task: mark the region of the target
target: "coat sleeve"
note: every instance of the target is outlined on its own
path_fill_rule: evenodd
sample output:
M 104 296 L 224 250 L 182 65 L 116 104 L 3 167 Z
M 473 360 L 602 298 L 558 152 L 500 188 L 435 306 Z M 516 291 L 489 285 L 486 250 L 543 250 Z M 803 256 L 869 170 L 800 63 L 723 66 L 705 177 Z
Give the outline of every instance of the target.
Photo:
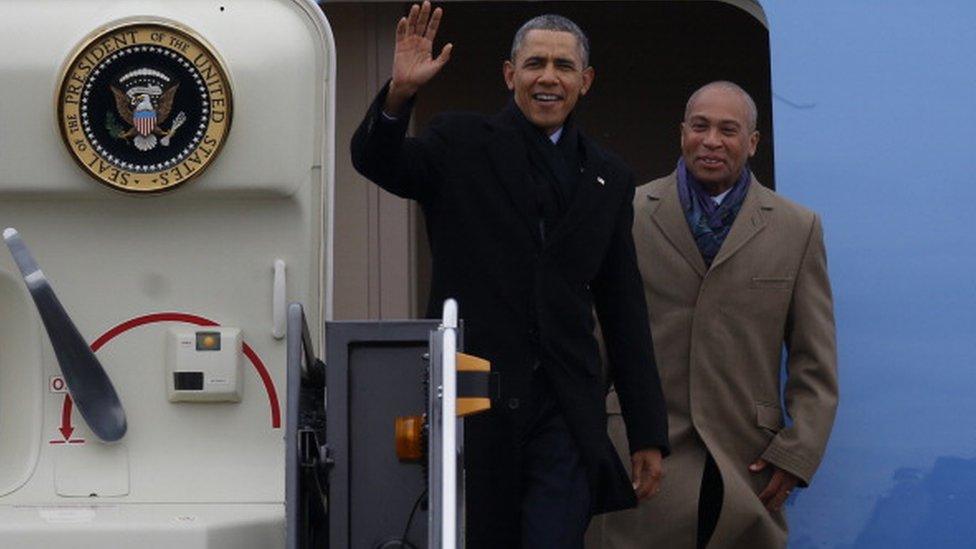
M 618 395 L 626 428 L 630 452 L 657 447 L 666 455 L 670 453 L 666 410 L 659 376 L 655 362 L 647 308 L 637 263 L 632 231 L 634 187 L 630 179 L 625 199 L 616 215 L 615 226 L 611 244 L 597 277 L 593 282 L 594 303 L 603 334 L 609 366 L 609 374 L 612 378 Z
M 443 155 L 442 145 L 441 124 L 435 119 L 421 138 L 411 138 L 406 136 L 413 104 L 413 98 L 395 120 L 390 120 L 382 112 L 389 86 L 388 81 L 369 107 L 365 117 L 357 129 L 351 141 L 352 163 L 358 172 L 384 189 L 398 196 L 423 202 L 434 193 L 436 182 L 435 171 L 436 159 Z
M 834 420 L 838 399 L 837 360 L 833 306 L 820 218 L 815 215 L 806 247 L 798 272 L 786 325 L 785 342 L 787 353 L 785 396 L 786 413 L 792 422 L 774 437 L 762 456 L 768 462 L 797 476 L 805 487 L 809 483 L 822 458 Z

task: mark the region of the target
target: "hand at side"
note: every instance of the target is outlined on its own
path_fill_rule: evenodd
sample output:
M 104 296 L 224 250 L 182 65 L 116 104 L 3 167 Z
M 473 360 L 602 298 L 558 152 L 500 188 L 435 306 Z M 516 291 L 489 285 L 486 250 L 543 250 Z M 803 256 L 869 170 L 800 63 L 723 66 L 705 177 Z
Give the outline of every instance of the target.
M 631 457 L 632 467 L 632 478 L 634 490 L 639 500 L 644 500 L 657 494 L 660 489 L 660 483 L 664 476 L 662 455 L 660 450 L 655 447 L 634 452 Z
M 753 473 L 757 473 L 769 466 L 773 467 L 773 474 L 769 482 L 766 487 L 758 496 L 767 509 L 771 511 L 779 511 L 791 492 L 799 483 L 799 478 L 792 474 L 771 464 L 760 458 L 749 466 L 749 470 Z

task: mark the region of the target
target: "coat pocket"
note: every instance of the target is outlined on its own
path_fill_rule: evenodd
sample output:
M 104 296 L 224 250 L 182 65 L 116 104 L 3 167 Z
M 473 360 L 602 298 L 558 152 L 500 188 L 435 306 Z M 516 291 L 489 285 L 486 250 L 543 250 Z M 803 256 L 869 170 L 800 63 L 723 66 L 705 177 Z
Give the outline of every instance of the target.
M 783 426 L 783 415 L 782 410 L 779 405 L 766 402 L 756 402 L 756 422 L 758 426 L 773 432 L 778 432 Z
M 791 289 L 793 282 L 793 277 L 751 277 L 750 289 Z

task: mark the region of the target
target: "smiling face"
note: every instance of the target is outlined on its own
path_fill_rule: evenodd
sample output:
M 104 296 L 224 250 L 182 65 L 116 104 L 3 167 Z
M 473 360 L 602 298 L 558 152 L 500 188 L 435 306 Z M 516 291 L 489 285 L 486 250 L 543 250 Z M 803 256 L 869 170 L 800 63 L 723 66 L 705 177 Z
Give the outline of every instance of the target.
M 694 177 L 701 182 L 710 194 L 719 194 L 732 187 L 738 179 L 747 160 L 755 154 L 759 136 L 750 119 L 750 110 L 746 98 L 738 91 L 726 87 L 716 86 L 706 88 L 697 93 L 688 107 L 685 119 L 681 126 L 681 145 L 684 162 Z
M 514 59 L 505 62 L 503 70 L 505 80 L 509 90 L 513 90 L 516 104 L 529 121 L 550 135 L 561 127 L 574 108 L 580 96 L 585 95 L 593 81 L 595 71 L 590 67 L 584 67 L 577 38 L 569 32 L 534 29 L 528 32 Z

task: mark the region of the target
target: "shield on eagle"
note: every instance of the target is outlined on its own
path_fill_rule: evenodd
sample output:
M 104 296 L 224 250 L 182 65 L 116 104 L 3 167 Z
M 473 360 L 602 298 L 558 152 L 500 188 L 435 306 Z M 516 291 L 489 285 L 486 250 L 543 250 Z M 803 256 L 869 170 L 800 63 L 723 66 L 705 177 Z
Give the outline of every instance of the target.
M 142 95 L 140 103 L 137 105 L 133 115 L 133 121 L 137 131 L 141 136 L 145 137 L 151 134 L 156 125 L 156 112 L 148 95 Z

